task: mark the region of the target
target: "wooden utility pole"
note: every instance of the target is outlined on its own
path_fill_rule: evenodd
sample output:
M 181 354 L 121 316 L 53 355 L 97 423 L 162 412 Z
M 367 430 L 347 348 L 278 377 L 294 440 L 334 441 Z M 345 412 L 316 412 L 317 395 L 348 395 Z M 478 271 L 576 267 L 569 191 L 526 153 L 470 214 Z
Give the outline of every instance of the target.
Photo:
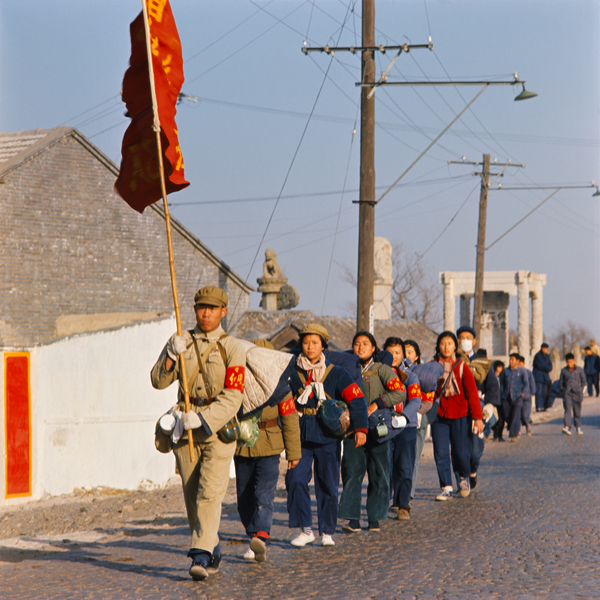
M 369 87 L 361 87 L 361 147 L 360 170 L 358 266 L 357 281 L 357 314 L 356 325 L 358 331 L 369 331 L 370 313 L 374 300 L 374 252 L 375 216 L 375 96 L 368 97 L 371 90 Z M 374 53 L 371 48 L 375 45 L 375 0 L 362 0 L 362 45 L 364 49 L 362 53 L 362 83 L 375 82 L 375 70 Z
M 478 349 L 481 341 L 481 320 L 483 305 L 484 267 L 485 244 L 487 209 L 490 170 L 490 154 L 484 154 L 482 163 L 474 162 L 460 161 L 455 161 L 449 160 L 447 164 L 462 164 L 482 166 L 482 172 L 473 174 L 481 177 L 481 185 L 477 247 L 474 300 L 473 321 L 473 328 L 476 333 L 476 342 L 474 349 Z M 493 163 L 494 167 L 504 167 L 500 173 L 494 173 L 495 178 L 500 177 L 504 175 L 504 170 L 509 167 L 525 167 L 525 165 L 514 163 L 510 160 L 506 163 L 498 163 L 496 159 Z
M 487 205 L 489 184 L 490 154 L 484 154 L 482 166 L 478 233 L 476 265 L 474 306 L 473 319 L 473 328 L 476 333 L 476 338 L 477 342 L 475 348 L 478 348 L 481 338 L 480 334 L 481 328 L 481 320 L 483 297 L 484 263 Z

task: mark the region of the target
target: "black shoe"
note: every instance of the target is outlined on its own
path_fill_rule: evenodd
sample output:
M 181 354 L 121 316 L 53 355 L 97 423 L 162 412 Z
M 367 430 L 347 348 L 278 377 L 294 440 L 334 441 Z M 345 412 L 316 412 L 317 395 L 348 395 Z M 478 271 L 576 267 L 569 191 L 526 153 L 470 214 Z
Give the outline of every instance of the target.
M 380 531 L 379 521 L 370 521 L 368 524 L 368 531 Z
M 477 474 L 475 473 L 474 475 L 470 475 L 470 486 L 471 490 L 475 488 L 477 484 Z
M 192 549 L 187 555 L 192 559 L 192 564 L 189 570 L 189 573 L 193 580 L 200 581 L 206 579 L 209 574 L 208 567 L 213 557 L 209 552 Z M 218 555 L 218 560 L 220 563 L 220 555 Z
M 219 554 L 213 554 L 206 568 L 208 574 L 214 574 L 218 573 L 221 560 L 221 555 Z
M 359 520 L 349 520 L 348 523 L 347 523 L 342 526 L 342 530 L 344 531 L 351 532 L 357 532 L 361 531 L 361 528 Z

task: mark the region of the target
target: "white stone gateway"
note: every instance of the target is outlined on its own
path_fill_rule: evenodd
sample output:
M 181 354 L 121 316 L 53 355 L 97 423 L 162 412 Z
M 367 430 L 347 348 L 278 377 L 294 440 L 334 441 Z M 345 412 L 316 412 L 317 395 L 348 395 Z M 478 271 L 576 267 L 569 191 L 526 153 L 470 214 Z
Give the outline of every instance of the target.
M 539 349 L 543 341 L 543 288 L 546 284 L 546 275 L 525 271 L 485 272 L 484 277 L 481 329 L 479 347 L 487 349 L 489 358 L 506 358 L 509 353 L 508 330 L 508 314 L 509 296 L 518 296 L 518 352 L 526 358 L 526 364 L 530 365 L 533 356 Z M 444 287 L 444 330 L 456 331 L 455 314 L 455 297 L 460 296 L 460 325 L 472 325 L 470 310 L 470 300 L 474 296 L 475 284 L 475 272 L 449 272 L 440 272 L 440 282 Z M 531 297 L 531 345 L 529 325 L 530 320 L 529 303 Z

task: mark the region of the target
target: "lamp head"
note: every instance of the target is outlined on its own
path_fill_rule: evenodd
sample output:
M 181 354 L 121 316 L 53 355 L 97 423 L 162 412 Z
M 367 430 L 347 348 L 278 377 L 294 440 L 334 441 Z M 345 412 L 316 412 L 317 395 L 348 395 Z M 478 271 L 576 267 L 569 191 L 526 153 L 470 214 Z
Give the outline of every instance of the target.
M 533 92 L 527 91 L 525 88 L 524 82 L 522 85 L 523 88 L 521 93 L 516 97 L 513 99 L 516 101 L 524 100 L 532 98 L 537 96 L 538 94 Z

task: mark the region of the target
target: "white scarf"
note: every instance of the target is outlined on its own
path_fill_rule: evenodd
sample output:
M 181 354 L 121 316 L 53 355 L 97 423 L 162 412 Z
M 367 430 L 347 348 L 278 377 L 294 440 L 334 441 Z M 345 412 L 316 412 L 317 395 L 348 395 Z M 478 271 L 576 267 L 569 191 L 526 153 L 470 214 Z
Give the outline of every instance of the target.
M 297 362 L 297 366 L 309 373 L 312 372 L 312 383 L 307 380 L 304 390 L 297 400 L 298 404 L 302 405 L 306 405 L 313 391 L 319 405 L 326 397 L 323 384 L 321 380 L 324 376 L 327 368 L 324 355 L 321 354 L 318 361 L 313 364 L 303 353 L 298 356 Z

